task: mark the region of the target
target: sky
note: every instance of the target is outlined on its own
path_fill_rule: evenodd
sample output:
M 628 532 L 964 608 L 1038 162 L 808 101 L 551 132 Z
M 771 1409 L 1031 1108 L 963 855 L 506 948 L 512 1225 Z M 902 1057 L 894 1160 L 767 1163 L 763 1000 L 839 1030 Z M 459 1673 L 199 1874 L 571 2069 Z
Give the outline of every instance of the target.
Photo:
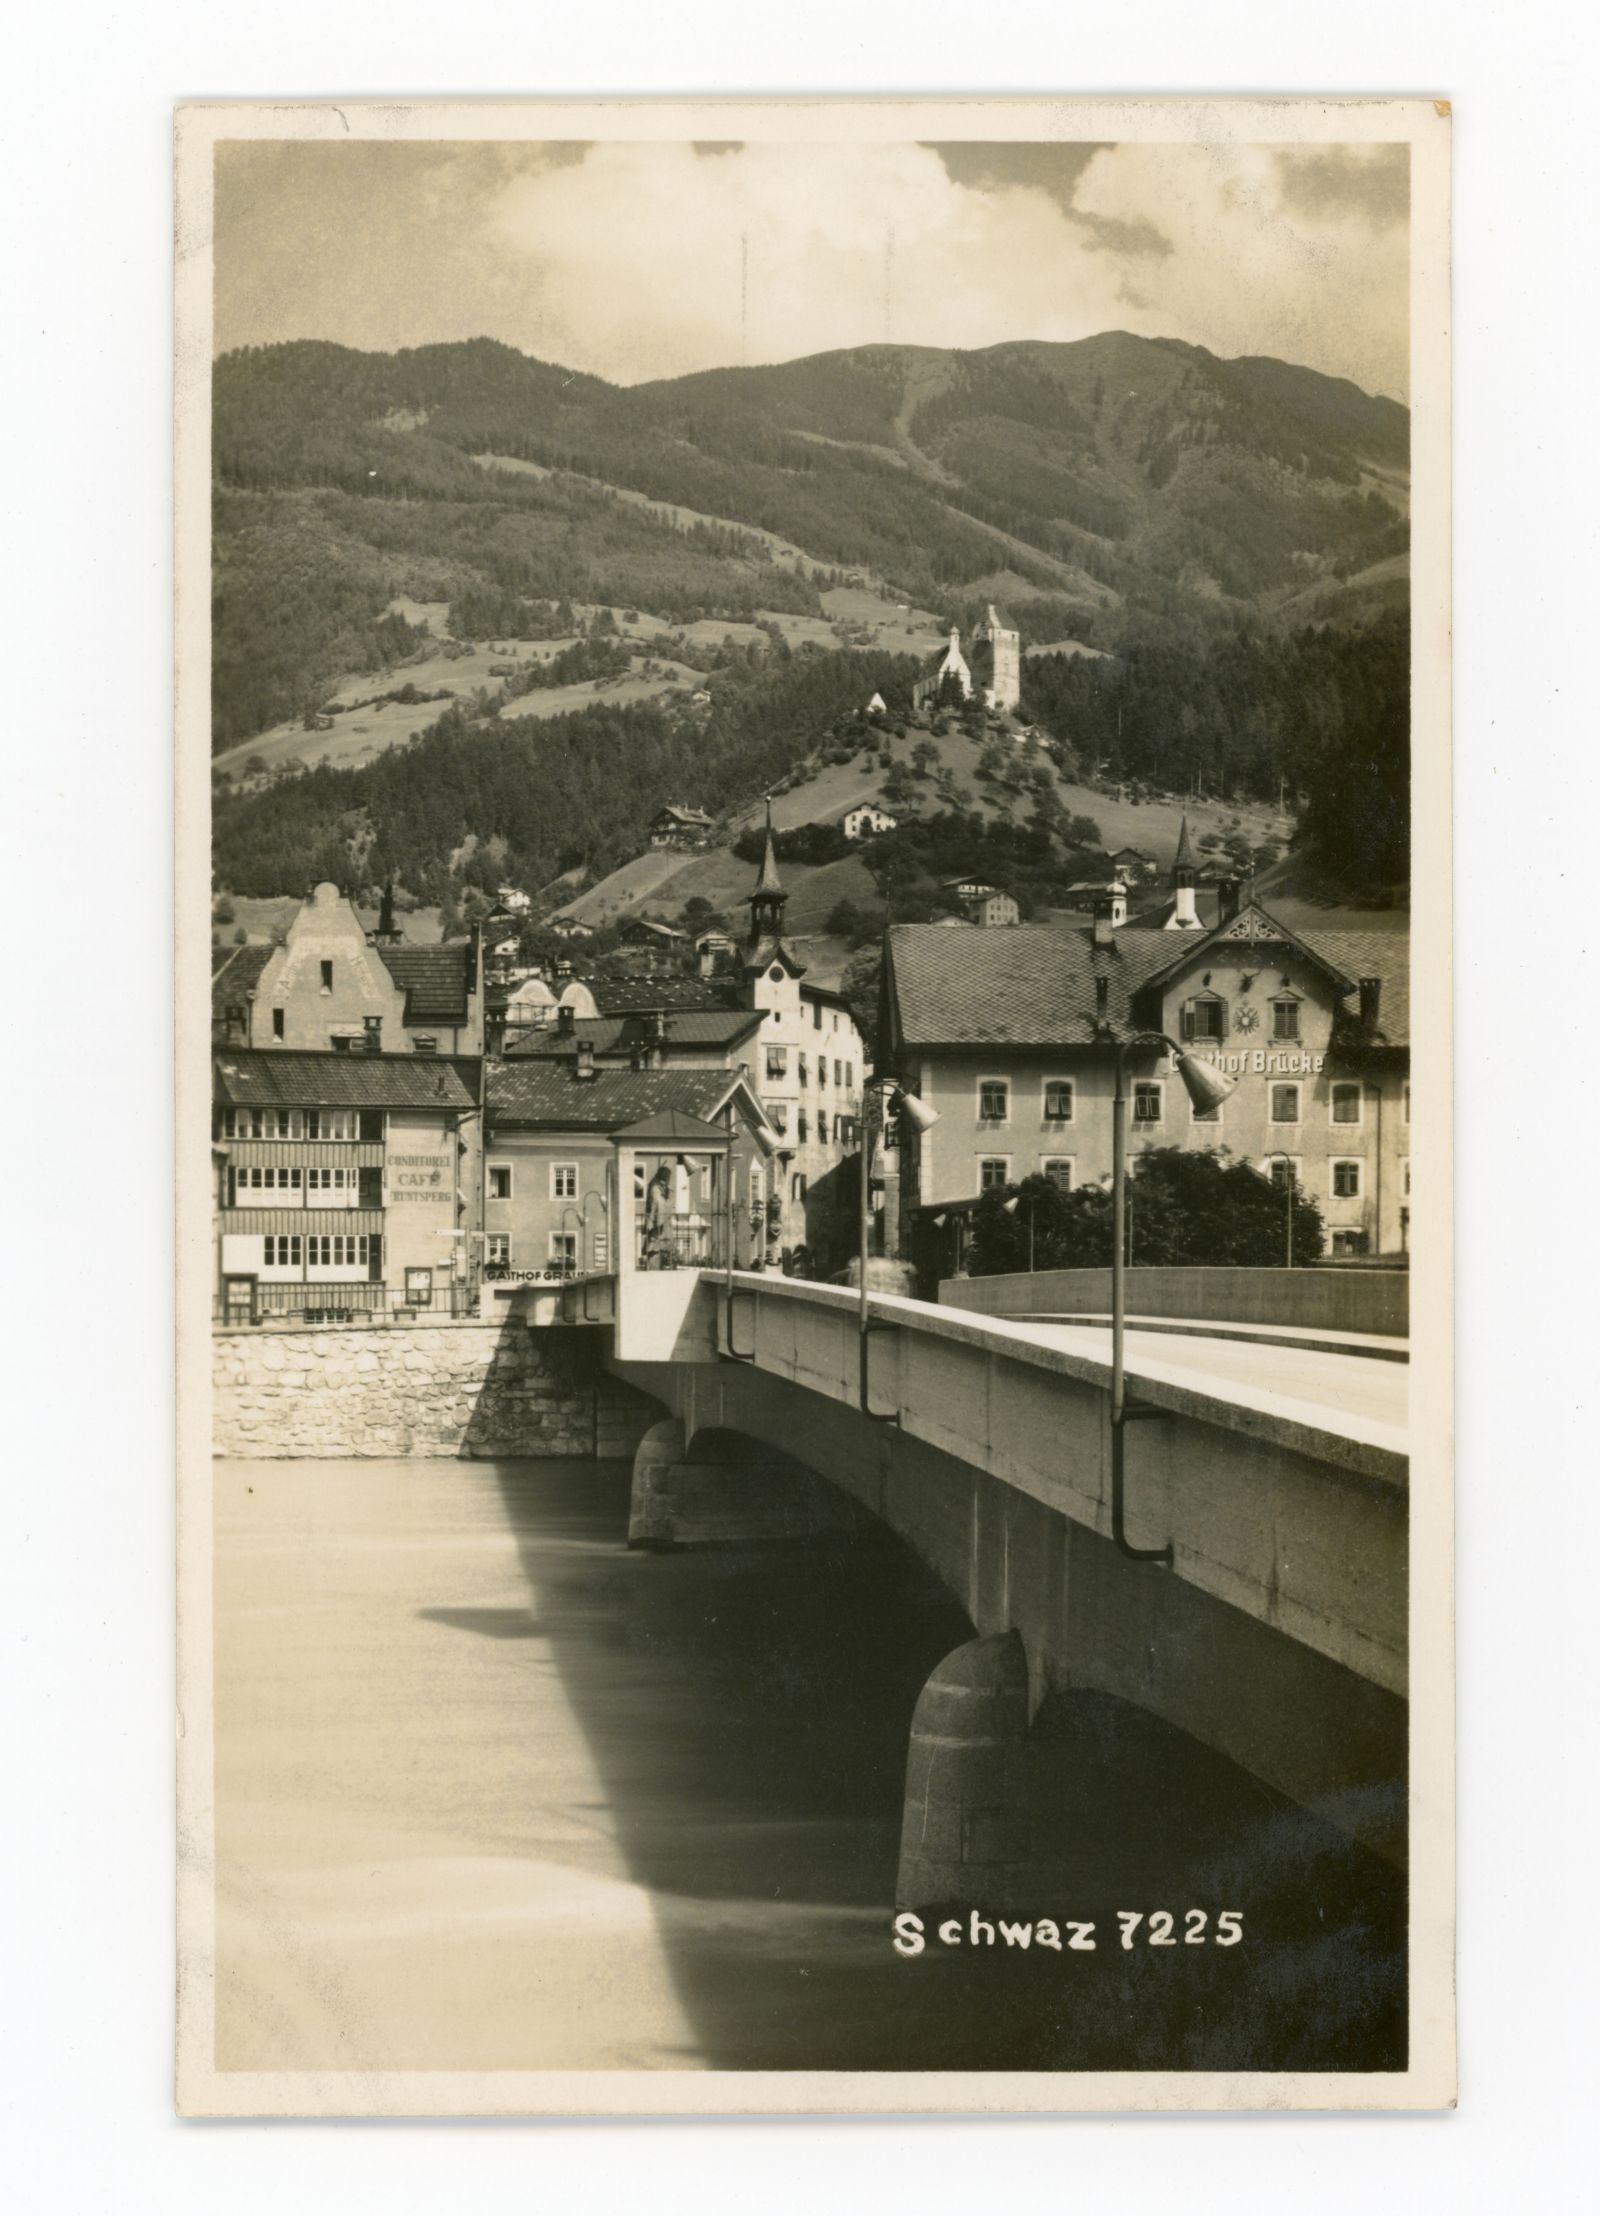
M 1408 149 L 1403 146 L 847 142 L 389 142 L 227 141 L 216 156 L 216 348 L 316 337 L 374 351 L 488 335 L 546 360 L 626 384 L 713 367 L 770 362 L 879 341 L 972 349 L 1020 339 L 1071 340 L 1111 328 L 1190 341 L 1224 356 L 1270 353 L 1404 400 L 1408 381 Z

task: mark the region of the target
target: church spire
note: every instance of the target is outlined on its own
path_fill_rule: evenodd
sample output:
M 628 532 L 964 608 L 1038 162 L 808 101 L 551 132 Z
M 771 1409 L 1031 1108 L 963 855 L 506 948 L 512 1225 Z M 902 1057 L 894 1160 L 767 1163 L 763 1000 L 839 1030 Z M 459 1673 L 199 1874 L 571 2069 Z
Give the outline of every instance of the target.
M 763 860 L 749 903 L 751 911 L 751 944 L 769 936 L 781 936 L 784 911 L 788 896 L 782 885 L 778 870 L 773 831 L 770 796 L 766 805 L 766 830 Z

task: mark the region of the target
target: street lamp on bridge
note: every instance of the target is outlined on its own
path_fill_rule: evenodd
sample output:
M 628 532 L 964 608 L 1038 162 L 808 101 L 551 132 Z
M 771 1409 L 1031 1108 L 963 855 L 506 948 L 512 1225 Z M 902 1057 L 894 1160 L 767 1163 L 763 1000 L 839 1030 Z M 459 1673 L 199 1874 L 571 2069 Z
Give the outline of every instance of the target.
M 859 1300 L 858 1313 L 859 1368 L 859 1403 L 861 1414 L 871 1416 L 868 1387 L 868 1336 L 874 1327 L 869 1314 L 868 1271 L 870 1236 L 870 1168 L 873 1138 L 873 1101 L 877 1099 L 880 1125 L 886 1124 L 890 1114 L 903 1118 L 920 1136 L 939 1120 L 938 1113 L 890 1077 L 877 1077 L 864 1080 L 859 1158 L 858 1243 Z M 873 1419 L 897 1423 L 898 1411 Z
M 1162 1413 L 1149 1405 L 1128 1400 L 1125 1383 L 1126 1273 L 1125 1229 L 1128 1193 L 1127 1136 L 1127 1065 L 1130 1054 L 1141 1049 L 1172 1053 L 1176 1070 L 1194 1107 L 1204 1114 L 1220 1105 L 1236 1088 L 1237 1083 L 1160 1032 L 1140 1032 L 1121 1042 L 1116 1056 L 1113 1107 L 1113 1193 L 1111 1449 L 1112 1535 L 1117 1548 L 1127 1559 L 1172 1564 L 1175 1555 L 1170 1541 L 1158 1548 L 1137 1547 L 1127 1539 L 1125 1524 L 1125 1429 L 1128 1418 Z

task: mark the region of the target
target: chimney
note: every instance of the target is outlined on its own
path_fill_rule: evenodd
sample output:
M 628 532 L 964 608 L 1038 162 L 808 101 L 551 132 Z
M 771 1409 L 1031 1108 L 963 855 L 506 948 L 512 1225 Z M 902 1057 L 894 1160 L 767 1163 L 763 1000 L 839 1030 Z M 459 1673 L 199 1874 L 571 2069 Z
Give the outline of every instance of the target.
M 1358 980 L 1360 1026 L 1363 1034 L 1370 1037 L 1377 1031 L 1380 1002 L 1381 980 L 1376 977 L 1366 976 Z
M 1236 919 L 1240 911 L 1241 893 L 1240 879 L 1230 874 L 1218 883 L 1218 922 L 1220 928 Z
M 586 1038 L 578 1041 L 576 1045 L 573 1075 L 576 1081 L 584 1083 L 593 1081 L 596 1075 L 593 1042 Z
M 644 1014 L 642 1032 L 641 1068 L 656 1069 L 663 1066 L 665 1026 L 664 1019 L 660 1011 L 650 1011 Z
M 1102 975 L 1095 977 L 1095 1021 L 1097 1030 L 1102 1031 L 1108 1027 L 1109 986 L 1109 977 Z
M 1105 891 L 1096 894 L 1093 906 L 1093 944 L 1099 948 L 1109 948 L 1115 944 L 1116 916 L 1116 906 L 1113 893 Z
M 482 972 L 482 921 L 474 919 L 469 928 L 467 989 L 469 994 L 475 994 L 479 989 Z
M 571 1003 L 563 1002 L 557 1007 L 557 1036 L 563 1038 L 572 1038 L 575 1033 L 575 1010 Z

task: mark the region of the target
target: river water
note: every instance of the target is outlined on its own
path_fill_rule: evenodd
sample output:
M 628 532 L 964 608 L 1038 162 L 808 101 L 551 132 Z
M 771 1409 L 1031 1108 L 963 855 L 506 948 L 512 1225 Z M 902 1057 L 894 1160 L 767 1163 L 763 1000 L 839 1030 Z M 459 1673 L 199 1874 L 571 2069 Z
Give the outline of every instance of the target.
M 1112 1922 L 1093 1956 L 929 1951 L 908 1961 L 891 1944 L 895 1869 L 910 1714 L 928 1672 L 972 1627 L 887 1534 L 644 1554 L 626 1549 L 628 1473 L 586 1461 L 219 1463 L 216 1482 L 216 2058 L 219 2069 L 842 2069 L 1390 2066 L 1403 2059 L 1391 1897 L 1374 1927 L 1370 1879 L 1278 1808 L 1265 1816 L 1284 1849 L 1261 1919 L 1275 1952 L 1120 1953 Z M 1101 1718 L 1078 1747 L 1167 1855 L 1174 1885 L 1238 1885 L 1229 1826 L 1262 1830 L 1260 1789 L 1162 1760 L 1110 1760 Z

